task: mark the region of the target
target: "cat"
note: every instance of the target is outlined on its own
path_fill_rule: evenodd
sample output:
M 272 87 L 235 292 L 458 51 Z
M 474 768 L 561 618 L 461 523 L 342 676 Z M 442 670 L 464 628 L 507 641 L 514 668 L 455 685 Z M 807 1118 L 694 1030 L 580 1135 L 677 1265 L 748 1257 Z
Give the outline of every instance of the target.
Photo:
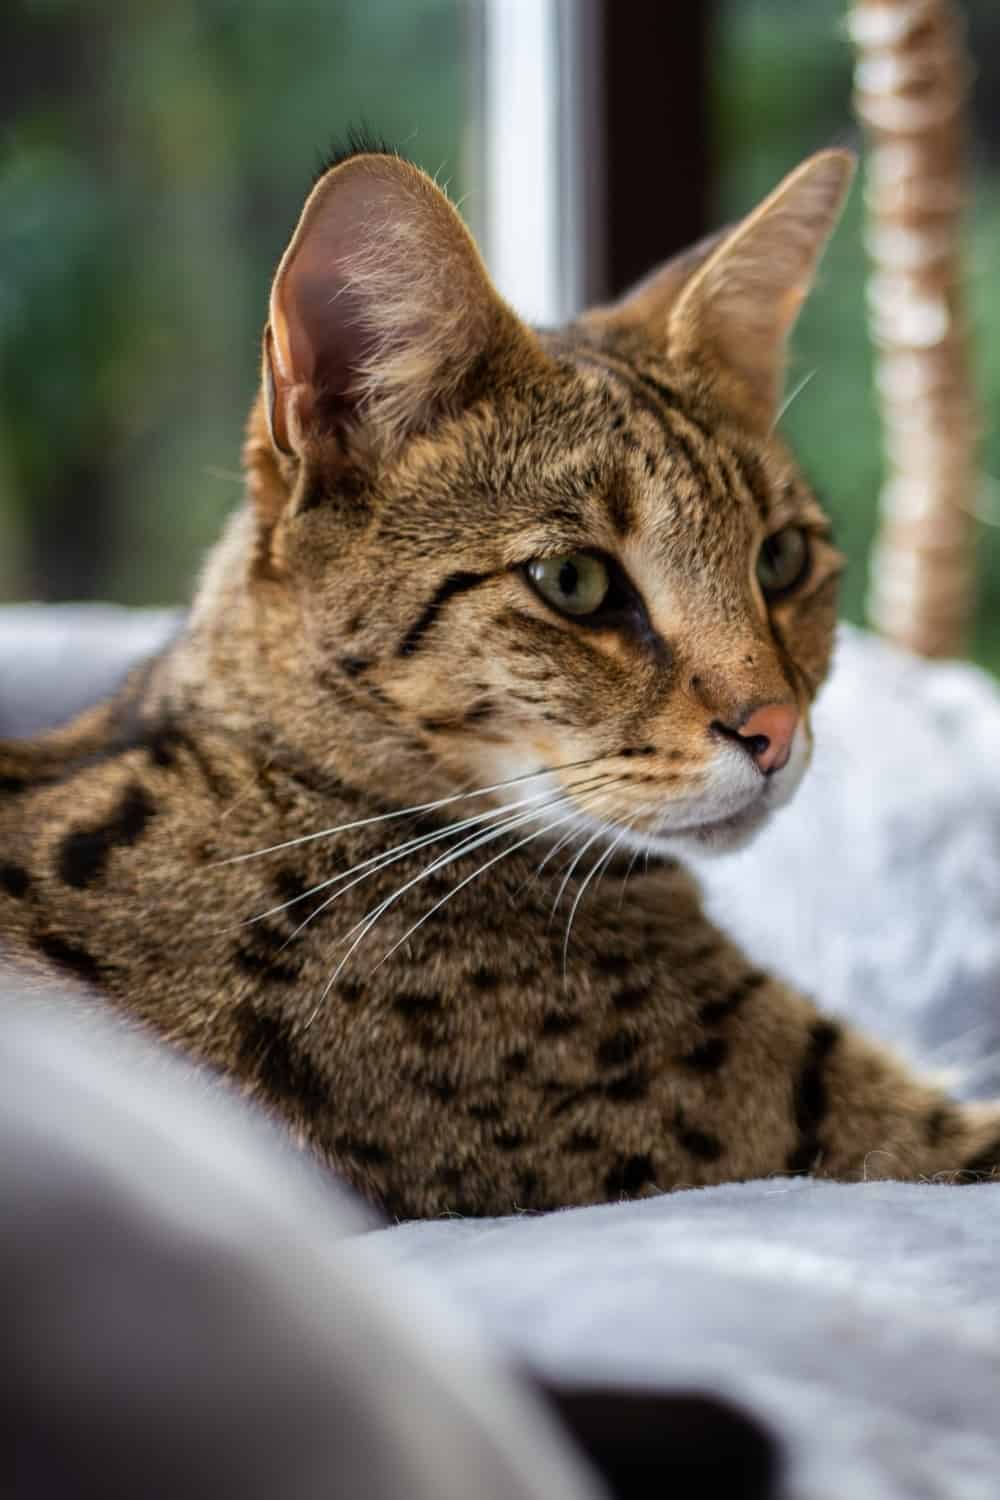
M 389 1215 L 494 1214 L 584 1204 L 768 1174 L 973 1178 L 1000 1165 L 1000 1107 L 959 1105 L 746 958 L 705 916 L 684 854 L 741 844 L 793 793 L 810 759 L 810 708 L 830 662 L 841 561 L 822 510 L 776 431 L 786 341 L 851 181 L 851 154 L 825 150 L 796 168 L 746 219 L 666 264 L 623 299 L 553 332 L 529 330 L 501 300 L 458 213 L 428 177 L 394 153 L 360 148 L 333 162 L 315 185 L 275 276 L 263 342 L 263 378 L 244 444 L 248 494 L 209 559 L 183 634 L 108 701 L 34 742 L 0 744 L 0 934 L 19 965 L 83 983 L 120 1012 L 229 1078 Z

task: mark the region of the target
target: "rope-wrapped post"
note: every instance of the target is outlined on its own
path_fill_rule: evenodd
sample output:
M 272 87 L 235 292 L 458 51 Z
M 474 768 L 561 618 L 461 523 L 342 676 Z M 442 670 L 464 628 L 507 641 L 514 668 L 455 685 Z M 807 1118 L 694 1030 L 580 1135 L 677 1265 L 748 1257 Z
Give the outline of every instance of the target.
M 965 199 L 966 145 L 964 106 L 970 79 L 961 14 L 952 0 L 852 0 L 848 25 L 856 47 L 855 106 L 870 141 L 866 185 L 867 239 L 872 268 L 868 290 L 870 328 L 876 347 L 876 377 L 883 419 L 886 477 L 881 497 L 881 527 L 872 562 L 870 611 L 874 624 L 891 639 L 927 656 L 959 655 L 965 645 L 974 604 L 974 512 L 978 495 L 977 420 L 962 312 L 961 227 Z

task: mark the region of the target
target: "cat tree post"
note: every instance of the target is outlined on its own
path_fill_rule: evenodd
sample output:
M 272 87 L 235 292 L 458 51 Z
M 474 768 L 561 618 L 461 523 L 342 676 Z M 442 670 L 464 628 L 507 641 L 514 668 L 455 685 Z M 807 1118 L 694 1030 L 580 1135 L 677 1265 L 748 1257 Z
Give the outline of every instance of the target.
M 962 314 L 960 236 L 965 194 L 964 104 L 970 76 L 959 9 L 951 0 L 852 0 L 848 25 L 856 48 L 855 103 L 869 140 L 866 193 L 871 274 L 868 290 L 870 328 L 877 349 L 876 376 L 883 422 L 887 474 L 881 497 L 881 528 L 872 563 L 870 611 L 876 626 L 891 639 L 931 657 L 960 654 L 966 642 L 974 599 L 973 511 L 977 495 L 976 416 Z

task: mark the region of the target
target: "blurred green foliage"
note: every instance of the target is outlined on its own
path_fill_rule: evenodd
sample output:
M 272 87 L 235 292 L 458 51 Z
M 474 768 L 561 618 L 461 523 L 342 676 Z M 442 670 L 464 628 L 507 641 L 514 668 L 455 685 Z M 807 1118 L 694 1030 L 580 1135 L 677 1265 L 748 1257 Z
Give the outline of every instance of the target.
M 745 211 L 807 153 L 827 144 L 860 145 L 851 107 L 852 53 L 844 24 L 844 0 L 719 0 L 716 17 L 714 67 L 721 220 Z M 819 281 L 797 327 L 787 388 L 790 394 L 805 376 L 809 381 L 791 403 L 781 425 L 834 519 L 836 538 L 849 557 L 841 610 L 850 620 L 863 621 L 870 546 L 877 526 L 882 453 L 866 324 L 862 190 L 857 184 L 824 262 Z M 973 151 L 973 203 L 968 226 L 969 321 L 973 333 L 984 420 L 984 464 L 989 475 L 1000 476 L 1000 169 L 1000 12 L 995 0 L 965 0 L 970 49 L 977 69 Z M 974 655 L 1000 670 L 1000 484 L 987 481 L 976 510 L 984 517 L 977 539 L 981 574 Z
M 422 165 L 456 185 L 465 108 L 464 16 L 459 0 L 4 0 L 0 75 L 0 598 L 110 596 L 129 602 L 186 597 L 195 563 L 237 496 L 241 431 L 259 372 L 258 344 L 271 276 L 317 166 L 349 128 L 367 122 Z
M 0 598 L 108 596 L 131 602 L 185 598 L 197 560 L 237 495 L 241 430 L 257 378 L 257 342 L 272 272 L 322 153 L 353 124 L 367 122 L 462 193 L 462 141 L 470 95 L 463 0 L 4 0 L 0 74 Z M 850 100 L 851 54 L 843 24 L 844 0 L 716 0 L 713 52 L 720 219 L 745 211 L 809 150 L 855 139 Z M 876 523 L 881 456 L 865 322 L 861 195 L 856 189 L 796 337 L 789 387 L 814 370 L 782 424 L 830 507 L 850 561 L 844 611 L 855 620 L 863 616 L 866 558 Z M 979 67 L 975 201 L 969 227 L 971 316 L 984 401 L 987 470 L 1000 476 L 1000 298 L 993 283 L 1000 260 L 1000 126 L 991 102 L 1000 96 L 1000 7 L 992 0 L 966 0 L 972 50 Z M 984 494 L 977 656 L 1000 667 L 1000 486 Z

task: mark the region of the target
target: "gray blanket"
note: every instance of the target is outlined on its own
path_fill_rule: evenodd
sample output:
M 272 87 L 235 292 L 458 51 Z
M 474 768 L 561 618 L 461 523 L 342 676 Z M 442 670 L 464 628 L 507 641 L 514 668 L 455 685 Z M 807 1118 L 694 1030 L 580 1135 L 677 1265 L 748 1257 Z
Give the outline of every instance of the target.
M 775 1436 L 783 1459 L 777 1494 L 787 1499 L 992 1500 L 1000 1491 L 1000 1183 L 965 1187 L 876 1183 L 842 1186 L 776 1179 L 541 1217 L 399 1226 L 360 1240 L 365 1256 L 399 1274 L 418 1270 L 486 1340 L 566 1388 L 604 1382 L 621 1389 L 700 1390 L 730 1397 Z M 705 869 L 708 898 L 720 920 L 769 963 L 968 1094 L 1000 1090 L 1000 703 L 993 681 L 969 667 L 920 664 L 855 631 L 843 632 L 835 676 L 818 709 L 816 765 L 796 802 L 748 852 Z M 0 627 L 0 705 L 7 704 L 7 729 L 54 717 L 70 686 L 114 674 L 97 632 L 89 658 L 74 616 L 15 612 Z M 25 669 L 45 659 L 45 673 Z

